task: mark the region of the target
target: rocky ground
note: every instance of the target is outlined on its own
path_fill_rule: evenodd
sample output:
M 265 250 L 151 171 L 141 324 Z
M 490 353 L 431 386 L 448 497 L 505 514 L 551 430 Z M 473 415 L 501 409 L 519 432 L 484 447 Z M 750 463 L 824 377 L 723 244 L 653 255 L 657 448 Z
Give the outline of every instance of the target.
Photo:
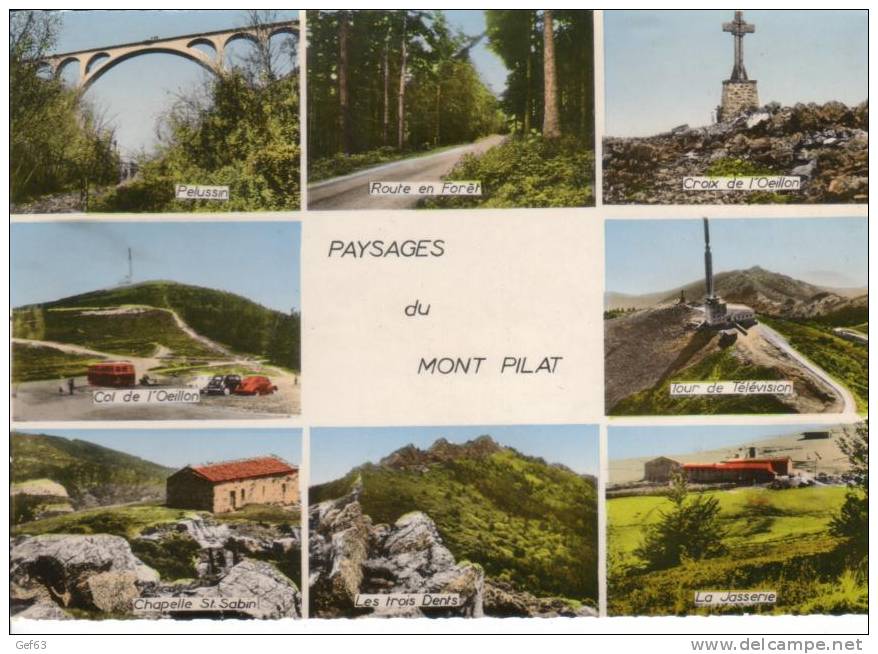
M 288 557 L 298 560 L 300 545 L 298 529 L 283 531 L 277 528 L 247 524 L 222 524 L 207 518 L 191 518 L 154 528 L 135 538 L 161 545 L 175 539 L 193 541 L 196 561 L 194 578 L 167 580 L 133 554 L 131 542 L 120 536 L 110 535 L 51 534 L 15 537 L 11 541 L 10 569 L 11 609 L 14 618 L 47 619 L 65 619 L 73 617 L 151 618 L 164 617 L 190 618 L 194 617 L 275 619 L 301 617 L 301 597 L 297 586 L 271 562 Z M 133 605 L 136 598 L 175 598 L 254 599 L 257 607 L 242 611 L 216 610 L 194 613 L 135 613 Z
M 868 102 L 850 108 L 837 101 L 820 105 L 814 103 L 783 107 L 774 103 L 741 115 L 730 121 L 697 128 L 683 125 L 663 134 L 640 138 L 606 137 L 603 142 L 603 201 L 607 204 L 723 204 L 746 203 L 867 203 L 868 196 Z M 800 191 L 687 191 L 682 188 L 683 178 L 689 176 L 747 176 L 755 174 L 801 176 L 803 184 Z
M 590 607 L 574 610 L 562 599 L 539 598 L 503 583 L 486 578 L 480 565 L 456 560 L 445 545 L 430 517 L 421 512 L 412 512 L 402 516 L 392 525 L 372 523 L 371 518 L 363 513 L 359 500 L 360 487 L 355 486 L 349 495 L 312 506 L 310 510 L 310 578 L 311 616 L 321 618 L 366 616 L 375 617 L 470 617 L 495 616 L 544 617 L 597 615 Z M 455 608 L 357 609 L 354 605 L 357 594 L 396 594 L 446 593 L 460 595 L 460 604 Z

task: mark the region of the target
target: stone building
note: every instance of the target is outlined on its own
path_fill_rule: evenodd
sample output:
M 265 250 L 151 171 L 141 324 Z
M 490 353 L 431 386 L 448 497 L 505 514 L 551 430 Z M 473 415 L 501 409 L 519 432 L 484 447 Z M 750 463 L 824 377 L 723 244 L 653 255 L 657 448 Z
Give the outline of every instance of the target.
M 297 505 L 300 501 L 298 468 L 289 464 L 278 457 L 270 456 L 248 459 L 236 460 L 198 466 L 187 466 L 172 474 L 166 481 L 166 503 L 168 507 L 209 511 L 215 513 L 223 513 L 237 510 L 248 504 L 259 504 L 288 506 Z
M 661 456 L 644 463 L 644 481 L 659 483 L 665 483 L 669 482 L 673 474 L 681 470 L 681 464 L 675 460 Z

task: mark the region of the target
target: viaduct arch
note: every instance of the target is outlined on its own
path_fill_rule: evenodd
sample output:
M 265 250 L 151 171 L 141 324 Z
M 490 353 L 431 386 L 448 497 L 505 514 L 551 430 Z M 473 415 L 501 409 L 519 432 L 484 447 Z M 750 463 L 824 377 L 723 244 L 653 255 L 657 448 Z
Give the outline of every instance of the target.
M 75 62 L 79 63 L 79 75 L 75 85 L 76 91 L 83 92 L 104 74 L 122 62 L 135 57 L 152 53 L 161 53 L 177 55 L 196 63 L 212 73 L 219 75 L 224 71 L 224 54 L 226 46 L 234 41 L 242 39 L 262 44 L 277 34 L 287 34 L 298 35 L 300 22 L 294 20 L 267 24 L 256 27 L 246 27 L 184 35 L 167 38 L 154 38 L 143 41 L 57 54 L 44 59 L 40 62 L 48 67 L 52 75 L 57 76 L 65 65 Z M 197 48 L 200 44 L 210 46 L 214 52 L 212 56 Z

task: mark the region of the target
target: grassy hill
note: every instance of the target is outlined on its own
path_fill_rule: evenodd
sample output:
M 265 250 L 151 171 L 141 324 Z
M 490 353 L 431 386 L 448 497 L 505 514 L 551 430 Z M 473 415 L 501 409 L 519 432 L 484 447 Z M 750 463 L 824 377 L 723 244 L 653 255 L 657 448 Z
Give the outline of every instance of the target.
M 597 504 L 595 479 L 499 445 L 486 436 L 457 447 L 441 440 L 426 452 L 409 445 L 383 460 L 379 465 L 369 464 L 356 468 L 342 478 L 310 489 L 311 503 L 345 495 L 358 478 L 362 479 L 361 505 L 375 523 L 390 523 L 414 509 L 427 513 L 435 522 L 447 546 L 457 559 L 480 563 L 489 577 L 507 580 L 520 589 L 542 596 L 560 596 L 581 601 L 597 601 Z
M 38 380 L 55 379 L 62 379 L 85 374 L 89 365 L 99 362 L 102 358 L 81 354 L 77 354 L 66 352 L 50 347 L 17 343 L 12 343 L 11 370 L 12 383 L 18 383 Z
M 813 487 L 774 491 L 757 488 L 745 488 L 710 493 L 720 501 L 722 526 L 728 531 L 724 541 L 728 553 L 720 557 L 688 562 L 666 570 L 645 570 L 634 552 L 642 541 L 646 526 L 658 521 L 670 502 L 663 496 L 644 496 L 608 499 L 608 608 L 610 615 L 646 615 L 716 613 L 721 609 L 695 609 L 692 600 L 695 591 L 713 589 L 778 591 L 777 605 L 723 609 L 733 613 L 791 613 L 796 614 L 866 612 L 865 576 L 851 567 L 838 552 L 839 541 L 828 533 L 829 521 L 840 511 L 847 489 L 843 487 Z
M 28 434 L 12 432 L 10 438 L 12 463 L 11 468 L 11 482 L 22 482 L 33 479 L 50 479 L 63 485 L 67 491 L 75 508 L 91 504 L 111 504 L 136 501 L 146 498 L 163 499 L 165 479 L 174 470 L 131 455 L 81 440 L 41 434 Z
M 300 318 L 298 314 L 285 314 L 265 307 L 233 293 L 167 281 L 151 281 L 133 285 L 95 291 L 37 305 L 19 307 L 13 311 L 13 333 L 15 337 L 66 342 L 122 354 L 145 356 L 152 354 L 156 345 L 162 345 L 182 356 L 198 357 L 210 355 L 211 350 L 181 330 L 166 309 L 175 311 L 185 323 L 199 334 L 238 352 L 267 358 L 271 363 L 295 370 L 300 369 Z M 155 307 L 155 311 L 108 313 L 99 310 L 117 307 Z

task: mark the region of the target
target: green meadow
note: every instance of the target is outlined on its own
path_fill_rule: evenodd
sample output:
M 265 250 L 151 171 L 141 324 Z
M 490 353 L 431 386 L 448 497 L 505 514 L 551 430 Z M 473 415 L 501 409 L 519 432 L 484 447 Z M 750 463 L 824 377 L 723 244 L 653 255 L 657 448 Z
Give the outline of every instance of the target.
M 829 533 L 830 521 L 839 514 L 848 490 L 844 487 L 810 487 L 797 489 L 775 490 L 748 488 L 706 492 L 720 500 L 719 517 L 726 553 L 719 557 L 687 561 L 668 569 L 649 569 L 636 553 L 644 538 L 647 527 L 658 522 L 671 504 L 666 497 L 657 495 L 614 498 L 608 499 L 608 610 L 611 615 L 676 615 L 722 613 L 830 614 L 861 613 L 867 611 L 866 564 L 849 559 L 841 547 L 842 541 Z M 762 590 L 778 592 L 777 604 L 746 607 L 696 608 L 693 603 L 694 593 L 700 590 Z

